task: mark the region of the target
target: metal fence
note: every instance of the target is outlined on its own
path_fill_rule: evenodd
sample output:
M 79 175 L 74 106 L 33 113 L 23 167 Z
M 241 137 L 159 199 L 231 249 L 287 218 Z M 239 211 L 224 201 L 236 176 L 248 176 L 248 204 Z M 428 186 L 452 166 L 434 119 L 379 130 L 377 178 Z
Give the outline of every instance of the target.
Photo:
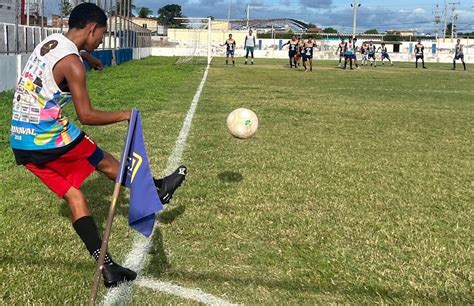
M 37 45 L 46 37 L 54 33 L 66 32 L 68 28 L 56 28 L 33 26 L 18 25 L 7 23 L 0 23 L 0 54 L 22 54 L 32 52 Z M 140 26 L 134 23 L 129 19 L 122 16 L 111 16 L 108 21 L 108 30 L 105 36 L 102 44 L 98 49 L 136 48 L 151 47 L 151 31 Z

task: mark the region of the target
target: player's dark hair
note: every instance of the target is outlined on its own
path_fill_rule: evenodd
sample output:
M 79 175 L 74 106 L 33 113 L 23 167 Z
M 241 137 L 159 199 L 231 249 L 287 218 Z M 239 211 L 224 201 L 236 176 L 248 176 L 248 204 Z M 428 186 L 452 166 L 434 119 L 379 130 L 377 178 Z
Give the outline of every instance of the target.
M 92 3 L 81 3 L 74 8 L 71 13 L 69 19 L 69 28 L 83 29 L 87 24 L 92 23 L 97 23 L 98 26 L 106 27 L 107 23 L 107 17 L 102 9 L 98 6 Z

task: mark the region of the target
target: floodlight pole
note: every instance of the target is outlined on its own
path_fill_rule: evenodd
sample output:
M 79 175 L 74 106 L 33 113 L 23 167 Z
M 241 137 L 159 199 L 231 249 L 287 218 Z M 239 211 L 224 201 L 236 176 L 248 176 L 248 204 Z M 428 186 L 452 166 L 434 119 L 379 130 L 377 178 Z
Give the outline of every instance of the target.
M 354 3 L 350 5 L 353 6 L 353 38 L 356 36 L 356 28 L 357 12 L 357 8 L 360 7 L 361 4 L 356 2 L 358 1 L 356 0 L 355 0 L 352 2 Z
M 250 10 L 250 6 L 248 3 L 246 13 L 248 14 L 246 14 L 247 16 L 247 30 L 249 30 L 249 24 Z

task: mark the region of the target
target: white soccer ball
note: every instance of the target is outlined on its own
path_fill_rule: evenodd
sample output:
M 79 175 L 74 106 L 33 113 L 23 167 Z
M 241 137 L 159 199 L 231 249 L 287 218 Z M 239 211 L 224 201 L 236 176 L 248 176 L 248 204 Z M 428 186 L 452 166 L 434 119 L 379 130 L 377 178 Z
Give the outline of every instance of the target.
M 248 138 L 254 135 L 258 127 L 258 119 L 255 113 L 249 109 L 243 108 L 239 108 L 232 111 L 228 116 L 226 122 L 227 128 L 230 133 L 235 137 L 243 139 Z

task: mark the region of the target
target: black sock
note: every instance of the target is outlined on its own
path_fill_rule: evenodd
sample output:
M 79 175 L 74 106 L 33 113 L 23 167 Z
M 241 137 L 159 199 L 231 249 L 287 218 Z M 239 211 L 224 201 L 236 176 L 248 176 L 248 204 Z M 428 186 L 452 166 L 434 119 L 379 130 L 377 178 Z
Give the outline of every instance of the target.
M 456 63 L 457 62 L 453 61 L 453 69 L 457 68 L 456 67 Z
M 228 64 L 228 60 L 226 60 L 226 66 Z
M 232 64 L 235 65 L 235 61 L 233 60 L 232 59 Z
M 86 216 L 77 220 L 73 223 L 73 227 L 81 239 L 84 243 L 89 252 L 94 258 L 97 262 L 99 258 L 102 241 L 99 237 L 98 230 L 94 220 L 91 216 Z M 107 253 L 105 257 L 104 264 L 113 264 L 111 256 Z
M 463 64 L 464 70 L 466 70 L 466 65 L 464 61 Z

